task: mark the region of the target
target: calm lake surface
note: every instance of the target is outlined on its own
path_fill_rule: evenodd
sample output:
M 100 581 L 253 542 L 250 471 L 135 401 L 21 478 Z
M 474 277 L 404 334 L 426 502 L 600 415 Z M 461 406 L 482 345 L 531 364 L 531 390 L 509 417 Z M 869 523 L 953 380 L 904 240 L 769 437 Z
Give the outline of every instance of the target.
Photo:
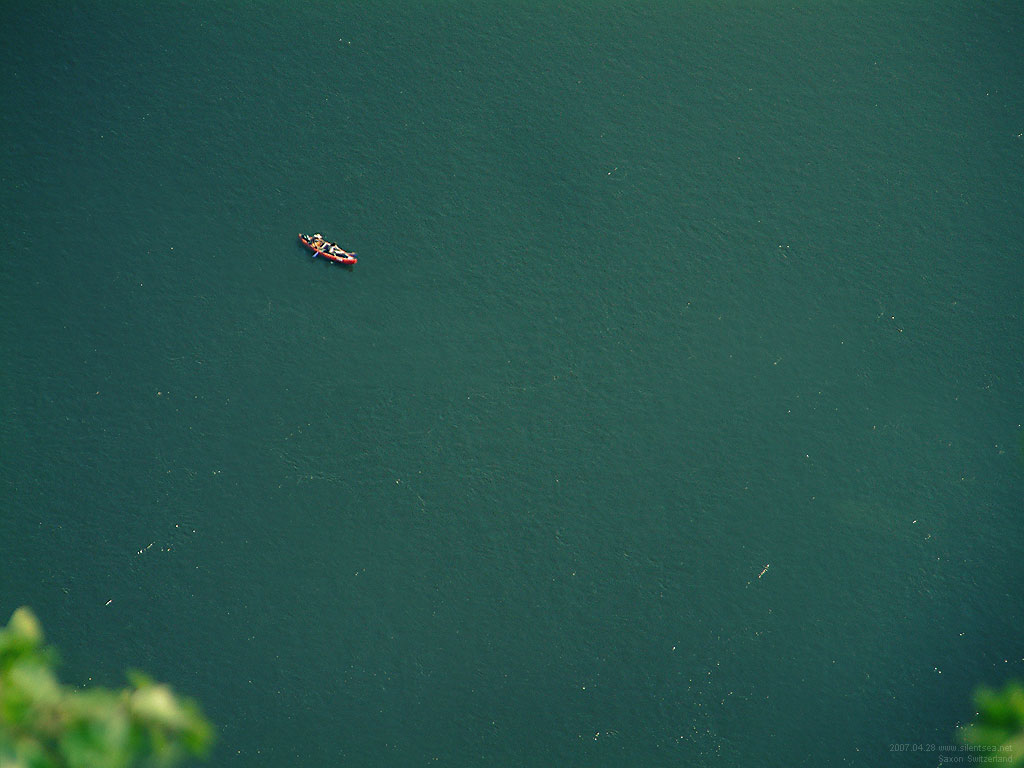
M 1019 3 L 583 3 L 312 3 L 12 2 L 0 7 L 0 231 L 6 248 L 0 272 L 0 620 L 29 603 L 61 650 L 66 680 L 117 685 L 137 666 L 201 701 L 220 733 L 211 764 L 227 766 L 913 766 L 937 764 L 936 755 L 891 752 L 893 744 L 954 745 L 954 726 L 972 717 L 971 689 L 1024 675 L 1024 466 L 1021 455 L 1024 264 L 1024 17 Z M 296 243 L 296 232 L 320 231 L 361 257 L 352 271 L 315 261 Z

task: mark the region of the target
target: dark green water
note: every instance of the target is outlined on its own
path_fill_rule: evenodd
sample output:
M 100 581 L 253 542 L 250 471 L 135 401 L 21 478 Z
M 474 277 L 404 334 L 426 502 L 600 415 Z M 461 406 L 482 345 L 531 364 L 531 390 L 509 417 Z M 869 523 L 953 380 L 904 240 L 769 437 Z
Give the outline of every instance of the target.
M 62 650 L 68 679 L 119 685 L 125 667 L 141 667 L 199 699 L 219 726 L 216 766 L 933 766 L 937 753 L 892 753 L 890 744 L 951 745 L 975 684 L 1024 675 L 1024 486 L 1020 453 L 1024 271 L 1023 9 L 1020 3 L 488 3 L 232 4 L 7 2 L 0 6 L 0 231 L 3 235 L 0 616 L 30 603 Z M 312 261 L 294 240 L 298 231 L 319 230 L 362 256 L 351 272 Z

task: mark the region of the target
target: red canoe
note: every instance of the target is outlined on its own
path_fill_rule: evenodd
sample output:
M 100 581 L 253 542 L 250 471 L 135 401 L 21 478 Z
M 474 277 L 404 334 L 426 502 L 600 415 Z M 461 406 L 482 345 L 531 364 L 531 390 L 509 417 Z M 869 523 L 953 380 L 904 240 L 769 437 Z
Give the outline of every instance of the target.
M 335 244 L 325 240 L 321 235 L 307 235 L 299 232 L 299 241 L 307 248 L 312 251 L 314 257 L 320 256 L 337 263 L 348 265 L 353 265 L 357 263 L 356 253 L 345 251 Z

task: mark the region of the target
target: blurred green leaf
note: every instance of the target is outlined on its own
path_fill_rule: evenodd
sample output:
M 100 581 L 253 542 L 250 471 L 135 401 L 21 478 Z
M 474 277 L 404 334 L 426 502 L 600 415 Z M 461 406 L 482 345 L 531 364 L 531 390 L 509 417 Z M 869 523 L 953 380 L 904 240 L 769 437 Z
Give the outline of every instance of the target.
M 99 687 L 82 690 L 60 684 L 54 672 L 56 653 L 43 645 L 42 627 L 28 608 L 19 608 L 0 632 L 0 768 L 129 768 L 144 765 L 172 766 L 189 756 L 205 756 L 213 740 L 213 729 L 194 701 L 176 696 L 170 688 L 137 671 L 129 674 L 131 687 L 115 691 Z
M 974 722 L 959 729 L 962 743 L 984 750 L 977 753 L 975 763 L 1005 766 L 1024 766 L 1024 685 L 1018 682 L 1008 682 L 1001 691 L 981 686 L 975 693 L 975 703 L 978 713 Z

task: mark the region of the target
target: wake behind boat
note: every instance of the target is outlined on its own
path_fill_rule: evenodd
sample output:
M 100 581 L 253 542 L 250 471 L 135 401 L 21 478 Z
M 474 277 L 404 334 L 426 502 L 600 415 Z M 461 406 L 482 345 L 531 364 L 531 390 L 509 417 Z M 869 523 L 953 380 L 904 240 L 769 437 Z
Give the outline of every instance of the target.
M 320 233 L 309 235 L 298 233 L 299 241 L 312 252 L 314 257 L 321 256 L 333 262 L 348 265 L 353 265 L 357 263 L 357 254 L 353 252 L 347 252 L 334 243 L 325 240 Z

